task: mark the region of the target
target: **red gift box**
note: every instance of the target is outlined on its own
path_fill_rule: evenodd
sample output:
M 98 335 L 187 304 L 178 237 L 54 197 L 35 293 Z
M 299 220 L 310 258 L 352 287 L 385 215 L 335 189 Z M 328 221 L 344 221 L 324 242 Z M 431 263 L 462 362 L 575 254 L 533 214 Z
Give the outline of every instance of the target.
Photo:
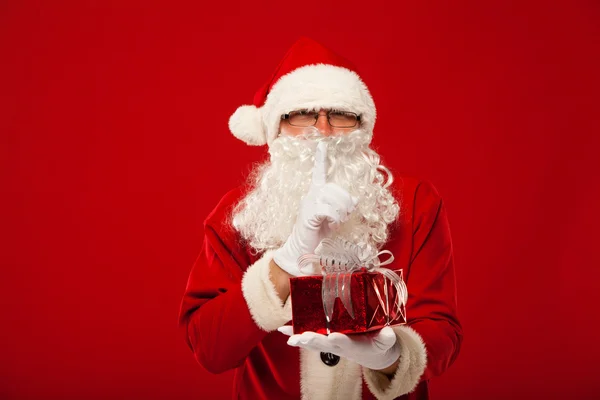
M 347 334 L 352 333 L 360 333 L 378 330 L 387 325 L 394 325 L 406 323 L 403 294 L 398 292 L 396 287 L 390 279 L 378 272 L 370 272 L 362 268 L 343 279 L 341 274 L 328 277 L 321 275 L 290 278 L 290 284 L 294 334 L 298 334 L 309 331 L 325 334 L 336 332 Z M 331 297 L 335 297 L 329 323 L 326 317 L 323 299 L 323 283 L 326 278 L 330 280 L 329 288 L 334 288 Z M 344 294 L 351 303 L 349 311 L 343 303 Z M 398 271 L 398 275 L 402 280 L 402 272 Z M 350 292 L 343 292 L 348 290 L 348 280 Z

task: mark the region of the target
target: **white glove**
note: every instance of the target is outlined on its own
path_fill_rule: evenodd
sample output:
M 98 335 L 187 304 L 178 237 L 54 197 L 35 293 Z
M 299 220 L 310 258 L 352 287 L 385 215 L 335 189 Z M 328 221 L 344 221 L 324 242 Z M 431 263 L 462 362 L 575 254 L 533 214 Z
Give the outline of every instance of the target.
M 298 267 L 298 259 L 305 254 L 313 254 L 322 239 L 329 236 L 330 232 L 338 228 L 341 223 L 346 221 L 356 206 L 358 199 L 352 196 L 344 189 L 333 183 L 326 183 L 327 165 L 327 144 L 321 141 L 317 145 L 311 183 L 307 194 L 301 202 L 298 216 L 291 234 L 283 246 L 274 253 L 274 260 L 277 265 L 293 276 L 311 275 L 311 271 L 300 271 Z
M 314 351 L 331 353 L 355 362 L 367 368 L 375 370 L 380 370 L 388 367 L 396 362 L 400 355 L 400 344 L 393 329 L 388 326 L 375 333 L 356 334 L 351 336 L 335 332 L 328 335 L 324 335 L 313 332 L 306 332 L 294 335 L 292 326 L 283 326 L 277 329 L 282 333 L 289 335 L 288 345 L 299 347 Z

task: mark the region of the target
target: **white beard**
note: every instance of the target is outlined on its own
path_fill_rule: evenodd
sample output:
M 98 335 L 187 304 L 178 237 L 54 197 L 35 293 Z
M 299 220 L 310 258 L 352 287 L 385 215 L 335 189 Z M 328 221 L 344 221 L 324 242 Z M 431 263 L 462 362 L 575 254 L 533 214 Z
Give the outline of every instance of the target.
M 232 224 L 242 237 L 256 253 L 281 247 L 290 235 L 297 216 L 301 200 L 308 190 L 311 179 L 317 141 L 324 141 L 328 143 L 328 166 L 327 181 L 337 184 L 359 199 L 357 207 L 348 220 L 340 225 L 339 229 L 334 232 L 335 236 L 359 246 L 364 254 L 374 256 L 388 238 L 388 225 L 395 221 L 401 205 L 388 188 L 394 179 L 388 169 L 381 165 L 379 155 L 368 147 L 372 136 L 359 129 L 347 134 L 324 137 L 312 126 L 305 134 L 298 136 L 281 135 L 273 141 L 269 149 L 270 159 L 254 168 L 249 177 L 252 189 L 235 207 L 232 214 Z M 388 175 L 387 182 L 384 174 Z

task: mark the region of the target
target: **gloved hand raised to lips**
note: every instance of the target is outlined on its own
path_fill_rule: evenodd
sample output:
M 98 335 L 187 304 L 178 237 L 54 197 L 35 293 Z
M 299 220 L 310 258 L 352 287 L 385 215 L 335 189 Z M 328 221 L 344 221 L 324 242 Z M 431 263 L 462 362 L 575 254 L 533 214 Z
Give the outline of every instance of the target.
M 301 202 L 299 212 L 291 234 L 283 246 L 275 251 L 273 260 L 279 267 L 294 276 L 304 276 L 310 274 L 309 271 L 300 271 L 298 267 L 298 259 L 304 254 L 313 254 L 322 239 L 327 237 L 343 223 L 347 220 L 356 207 L 358 200 L 337 184 L 326 182 L 327 166 L 327 144 L 321 140 L 317 145 L 311 183 L 307 194 Z

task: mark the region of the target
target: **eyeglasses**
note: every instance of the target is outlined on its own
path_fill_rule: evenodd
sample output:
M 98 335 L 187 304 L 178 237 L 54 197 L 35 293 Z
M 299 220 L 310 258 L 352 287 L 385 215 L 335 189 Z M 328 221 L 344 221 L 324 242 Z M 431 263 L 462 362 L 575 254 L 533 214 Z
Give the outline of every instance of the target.
M 360 115 L 351 112 L 341 111 L 328 111 L 326 115 L 330 126 L 340 128 L 351 128 L 356 126 L 361 120 Z M 287 120 L 290 125 L 298 127 L 307 127 L 316 125 L 320 114 L 316 111 L 298 110 L 283 115 L 281 118 Z

